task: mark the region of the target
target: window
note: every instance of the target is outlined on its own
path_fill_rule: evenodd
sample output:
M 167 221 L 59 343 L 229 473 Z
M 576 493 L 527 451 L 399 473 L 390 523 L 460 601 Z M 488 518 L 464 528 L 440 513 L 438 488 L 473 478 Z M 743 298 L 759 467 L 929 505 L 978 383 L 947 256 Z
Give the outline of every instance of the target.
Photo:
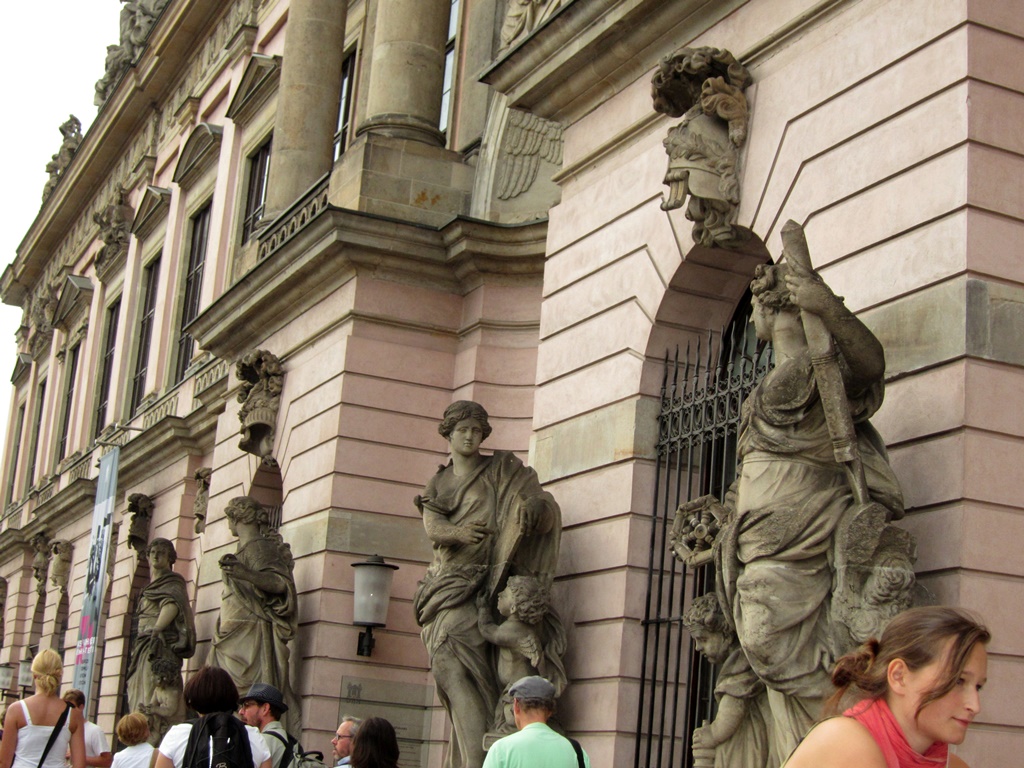
M 67 379 L 60 434 L 58 442 L 57 461 L 63 460 L 67 454 L 67 444 L 73 407 L 73 403 L 80 349 L 80 344 L 76 344 L 67 354 Z
M 6 491 L 5 506 L 10 504 L 13 500 L 15 481 L 15 477 L 17 470 L 25 413 L 25 406 L 23 403 L 18 410 L 15 423 L 14 438 L 10 458 L 10 463 L 8 469 L 9 474 L 8 483 Z M 2 637 L 0 637 L 0 645 L 2 645 Z
M 458 27 L 459 7 L 460 0 L 451 0 L 451 4 L 448 29 L 448 39 L 446 44 L 441 107 L 439 128 L 443 133 L 448 130 L 451 107 L 451 94 L 454 80 L 456 35 Z
M 194 338 L 185 328 L 199 315 L 200 296 L 210 223 L 210 204 L 206 204 L 192 219 L 189 260 L 185 278 L 174 384 L 181 382 L 192 359 L 194 348 Z
M 115 347 L 120 308 L 120 298 L 107 309 L 107 323 L 101 362 L 100 376 L 94 427 L 94 436 L 98 435 L 106 425 L 111 383 L 115 358 Z
M 265 207 L 272 139 L 267 139 L 249 159 L 249 178 L 243 222 L 242 229 L 242 244 L 248 242 L 253 235 L 265 211 Z
M 37 463 L 38 449 L 38 444 L 41 431 L 44 404 L 46 392 L 46 381 L 38 383 L 36 402 L 34 406 L 34 413 L 33 428 L 29 452 L 29 463 L 25 479 L 25 494 L 31 488 L 34 482 Z
M 337 160 L 345 152 L 350 131 L 351 117 L 355 76 L 356 52 L 354 51 L 346 56 L 342 64 L 342 79 L 337 130 L 334 139 L 334 159 Z
M 144 298 L 139 328 L 138 343 L 130 409 L 130 415 L 135 415 L 143 398 L 145 389 L 151 340 L 155 318 L 160 258 L 158 257 L 144 269 Z

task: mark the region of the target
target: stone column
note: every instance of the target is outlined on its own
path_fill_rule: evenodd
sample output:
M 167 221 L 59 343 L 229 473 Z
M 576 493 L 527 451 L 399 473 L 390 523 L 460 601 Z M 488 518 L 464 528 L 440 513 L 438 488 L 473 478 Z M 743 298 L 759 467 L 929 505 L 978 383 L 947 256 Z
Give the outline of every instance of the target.
M 450 0 L 390 0 L 377 4 L 376 26 L 367 99 L 367 116 L 357 132 L 411 139 L 439 146 L 443 146 L 444 138 L 438 129 L 443 80 Z
M 333 157 L 333 139 L 338 120 L 348 0 L 292 0 L 289 8 L 269 175 L 265 220 L 269 222 L 298 199 L 319 177 L 331 170 Z

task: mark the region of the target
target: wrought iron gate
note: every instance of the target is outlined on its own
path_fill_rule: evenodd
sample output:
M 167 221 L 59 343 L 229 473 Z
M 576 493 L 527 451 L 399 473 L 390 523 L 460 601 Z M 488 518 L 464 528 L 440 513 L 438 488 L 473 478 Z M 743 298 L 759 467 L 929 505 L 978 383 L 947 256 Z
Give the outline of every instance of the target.
M 681 361 L 678 348 L 673 359 L 666 355 L 661 401 L 657 455 L 657 486 L 654 494 L 642 656 L 642 673 L 636 731 L 635 768 L 691 767 L 690 733 L 703 722 L 714 718 L 714 670 L 700 654 L 695 654 L 680 617 L 693 598 L 714 590 L 713 566 L 703 566 L 690 572 L 669 553 L 668 537 L 678 505 L 710 493 L 722 499 L 735 478 L 737 434 L 743 400 L 772 367 L 771 347 L 760 349 L 750 324 L 750 297 L 748 293 L 728 328 L 687 349 Z

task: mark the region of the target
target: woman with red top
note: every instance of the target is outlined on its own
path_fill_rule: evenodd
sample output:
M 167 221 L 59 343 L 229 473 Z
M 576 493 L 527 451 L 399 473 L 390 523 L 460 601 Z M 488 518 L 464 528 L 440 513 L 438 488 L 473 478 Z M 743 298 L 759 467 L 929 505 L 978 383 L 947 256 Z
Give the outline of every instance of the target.
M 980 691 L 986 680 L 989 631 L 972 617 L 954 608 L 929 607 L 907 610 L 891 620 L 879 641 L 873 639 L 838 660 L 832 678 L 837 690 L 827 705 L 833 712 L 851 689 L 865 697 L 838 717 L 829 718 L 813 728 L 785 764 L 787 768 L 881 768 L 967 768 L 963 760 L 949 753 L 948 746 L 962 743 L 973 718 L 980 712 Z

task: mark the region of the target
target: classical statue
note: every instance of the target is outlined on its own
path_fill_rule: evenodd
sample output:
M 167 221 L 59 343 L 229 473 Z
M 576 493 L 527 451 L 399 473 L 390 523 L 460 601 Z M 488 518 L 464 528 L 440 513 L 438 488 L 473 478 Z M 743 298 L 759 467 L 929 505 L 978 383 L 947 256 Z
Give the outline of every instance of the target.
M 475 402 L 457 401 L 446 409 L 439 431 L 451 446 L 451 461 L 432 477 L 422 495 L 415 498 L 434 551 L 433 561 L 414 594 L 414 607 L 440 698 L 454 726 L 446 764 L 452 768 L 480 768 L 484 758 L 483 738 L 495 719 L 505 720 L 500 701 L 509 676 L 521 669 L 545 670 L 565 685 L 559 654 L 565 648 L 564 631 L 551 606 L 526 608 L 528 591 L 546 596 L 555 572 L 561 532 L 561 511 L 551 495 L 541 488 L 537 474 L 510 452 L 500 451 L 488 456 L 480 453 L 480 444 L 492 432 L 485 409 Z M 494 619 L 499 613 L 507 618 L 499 625 Z M 513 577 L 531 580 L 527 585 Z
M 209 496 L 210 479 L 212 475 L 212 469 L 208 467 L 203 467 L 195 471 L 194 477 L 196 484 L 196 493 L 193 504 L 194 524 L 194 530 L 197 535 L 203 533 L 205 530 Z
M 131 648 L 127 677 L 127 693 L 131 710 L 146 713 L 150 726 L 150 742 L 157 745 L 170 726 L 183 721 L 183 708 L 178 702 L 168 701 L 168 691 L 174 687 L 174 677 L 180 691 L 182 662 L 195 654 L 196 634 L 191 606 L 184 577 L 171 570 L 177 556 L 172 542 L 164 538 L 156 538 L 149 544 L 146 554 L 150 568 L 151 581 L 141 594 L 136 609 L 138 624 L 137 637 Z M 174 719 L 180 708 L 182 718 Z
M 290 548 L 279 535 L 268 530 L 269 518 L 267 510 L 251 497 L 241 496 L 230 500 L 225 513 L 232 533 L 238 537 L 237 552 L 223 555 L 219 561 L 224 585 L 220 611 L 207 664 L 223 668 L 229 672 L 240 690 L 247 690 L 255 682 L 269 683 L 282 691 L 289 710 L 281 720 L 288 728 L 287 715 L 301 711 L 289 685 L 289 643 L 295 636 L 297 629 L 297 597 L 293 574 L 294 563 Z
M 72 559 L 73 543 L 67 540 L 57 540 L 50 543 L 51 550 L 53 557 L 50 575 L 50 583 L 62 593 L 66 595 L 72 566 Z
M 81 131 L 81 122 L 72 114 L 67 121 L 60 126 L 59 130 L 63 138 L 57 155 L 59 172 L 63 173 L 70 164 L 83 139 Z
M 45 166 L 45 170 L 48 175 L 48 178 L 44 186 L 42 197 L 44 204 L 56 187 L 59 180 L 59 168 L 58 155 L 54 154 Z
M 723 620 L 715 629 L 722 637 L 717 696 L 731 702 L 710 725 L 695 732 L 694 751 L 716 748 L 713 765 L 777 768 L 819 716 L 832 662 L 866 636 L 879 633 L 886 620 L 910 604 L 915 552 L 911 536 L 889 523 L 903 516 L 902 494 L 880 437 L 868 421 L 882 403 L 885 362 L 881 344 L 811 268 L 802 229 L 792 221 L 783 228 L 786 263 L 758 267 L 752 285 L 753 321 L 758 338 L 772 342 L 777 365 L 744 401 L 737 452 L 742 465 L 724 506 L 705 497 L 680 509 L 672 539 L 676 554 L 691 564 L 713 558 L 716 572 L 716 600 Z M 709 533 L 713 535 L 713 548 L 706 548 Z
M 236 363 L 236 375 L 242 382 L 237 398 L 242 405 L 237 414 L 241 423 L 239 449 L 265 459 L 272 457 L 280 398 L 283 386 L 284 372 L 283 366 L 274 354 L 266 350 L 257 349 L 248 353 Z
M 664 184 L 669 185 L 669 195 L 662 205 L 663 210 L 672 210 L 687 204 L 686 217 L 694 222 L 693 241 L 705 246 L 726 245 L 738 238 L 735 224 L 740 198 L 739 175 L 739 151 L 745 142 L 748 122 L 748 104 L 743 91 L 752 82 L 749 72 L 726 50 L 707 47 L 681 49 L 662 60 L 652 79 L 652 93 L 655 111 L 674 117 L 683 117 L 682 122 L 670 129 L 664 144 L 670 161 Z
M 105 59 L 104 74 L 95 84 L 94 105 L 100 108 L 104 105 L 122 76 L 131 64 L 131 52 L 129 48 L 121 44 L 107 45 L 107 54 Z

